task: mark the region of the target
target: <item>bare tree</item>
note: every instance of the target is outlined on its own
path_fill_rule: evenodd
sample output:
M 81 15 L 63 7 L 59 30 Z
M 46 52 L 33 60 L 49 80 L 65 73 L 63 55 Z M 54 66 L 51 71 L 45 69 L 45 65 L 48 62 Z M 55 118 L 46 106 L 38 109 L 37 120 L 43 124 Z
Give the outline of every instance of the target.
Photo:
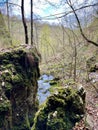
M 24 28 L 25 36 L 25 43 L 28 44 L 28 32 L 26 22 L 24 12 L 24 0 L 21 0 L 21 8 L 22 20 Z
M 31 45 L 33 45 L 33 1 L 31 0 Z
M 74 14 L 78 24 L 79 28 L 80 31 L 82 36 L 87 42 L 92 44 L 98 47 L 98 43 L 95 42 L 87 38 L 87 37 L 84 33 L 82 29 L 80 21 L 76 12 L 72 4 L 71 0 L 67 0 L 67 3 L 72 10 Z

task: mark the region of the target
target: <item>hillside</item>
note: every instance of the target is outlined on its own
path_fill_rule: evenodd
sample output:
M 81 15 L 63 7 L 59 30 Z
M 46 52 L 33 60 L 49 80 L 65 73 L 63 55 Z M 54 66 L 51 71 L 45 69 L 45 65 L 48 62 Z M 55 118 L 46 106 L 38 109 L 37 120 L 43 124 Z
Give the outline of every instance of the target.
M 64 25 L 50 25 L 47 23 L 43 23 L 34 21 L 33 26 L 33 40 L 35 45 L 41 54 L 42 56 L 42 68 L 50 69 L 52 65 L 53 66 L 56 67 L 57 74 L 59 70 L 58 68 L 60 67 L 60 68 L 64 67 L 63 73 L 72 73 L 69 71 L 72 71 L 74 67 L 75 56 L 74 58 L 75 53 L 77 53 L 77 69 L 83 69 L 85 68 L 86 60 L 91 57 L 95 53 L 96 49 L 96 47 L 86 42 L 82 37 L 80 33 L 79 29 L 76 29 L 72 30 L 63 26 Z M 24 30 L 22 22 L 20 19 L 14 16 L 10 18 L 10 36 L 8 33 L 7 21 L 8 21 L 6 16 L 0 16 L 1 20 L 1 26 L 5 28 L 6 28 L 5 32 L 4 29 L 2 28 L 0 29 L 1 39 L 3 39 L 4 41 L 1 40 L 0 42 L 0 46 L 2 47 L 6 47 L 10 45 L 13 46 L 16 46 L 20 44 L 24 44 L 25 43 L 24 34 Z M 90 39 L 95 41 L 96 42 L 97 41 L 98 33 L 98 28 L 97 30 L 98 24 L 98 19 L 94 19 L 88 26 L 83 29 L 85 35 Z M 30 42 L 30 22 L 31 21 L 27 20 L 28 33 L 29 39 L 29 44 Z M 3 29 L 4 33 L 3 35 L 2 33 L 2 29 Z M 44 66 L 46 62 L 48 66 Z M 8 42 L 10 42 L 10 44 L 9 43 L 5 43 Z M 54 70 L 53 69 L 54 72 L 53 73 L 56 71 Z M 6 39 L 5 38 L 6 35 Z
M 0 11 L 0 47 L 2 48 L 6 47 L 6 45 L 10 46 L 9 45 L 11 42 L 10 33 L 8 31 L 4 18 L 2 14 L 1 13 Z
M 79 28 L 73 28 L 75 29 L 65 27 L 62 25 L 51 25 L 47 23 L 38 22 L 34 21 L 33 26 L 33 37 L 34 45 L 40 53 L 42 58 L 41 59 L 40 65 L 39 65 L 42 77 L 45 73 L 48 77 L 49 75 L 54 77 L 54 80 L 51 80 L 51 82 L 47 81 L 47 79 L 44 83 L 50 82 L 48 84 L 49 85 L 50 83 L 50 88 L 43 92 L 44 94 L 48 93 L 53 94 L 46 102 L 47 103 L 42 106 L 39 105 L 40 108 L 37 114 L 34 120 L 35 121 L 34 126 L 31 128 L 34 129 L 37 127 L 37 123 L 41 121 L 44 122 L 44 119 L 47 119 L 48 121 L 48 125 L 51 125 L 50 118 L 53 118 L 53 124 L 54 122 L 59 121 L 57 117 L 55 121 L 52 116 L 55 112 L 59 114 L 58 116 L 59 118 L 61 114 L 64 118 L 64 120 L 66 120 L 65 116 L 66 114 L 64 110 L 65 109 L 67 110 L 66 102 L 67 102 L 69 106 L 70 102 L 74 107 L 74 103 L 75 97 L 73 97 L 73 93 L 79 100 L 79 94 L 78 92 L 74 93 L 73 91 L 69 89 L 65 91 L 65 88 L 70 87 L 75 89 L 79 89 L 81 86 L 85 89 L 86 93 L 86 113 L 85 117 L 87 122 L 85 122 L 85 119 L 81 120 L 79 125 L 77 122 L 74 130 L 77 130 L 77 127 L 81 127 L 81 124 L 83 129 L 87 129 L 89 130 L 95 128 L 94 130 L 97 130 L 97 125 L 98 121 L 97 122 L 98 108 L 98 87 L 97 89 L 98 83 L 98 48 L 84 40 L 80 33 Z M 11 17 L 10 20 L 10 32 L 9 32 L 7 17 L 0 14 L 0 49 L 5 52 L 6 48 L 9 48 L 6 50 L 9 50 L 21 45 L 21 44 L 25 44 L 24 37 L 24 31 L 22 22 L 19 18 L 15 17 Z M 83 28 L 83 32 L 87 38 L 96 42 L 98 42 L 98 19 L 94 19 L 89 25 Z M 27 64 L 27 68 L 28 68 L 27 72 L 31 74 L 32 64 L 34 59 L 28 54 L 29 59 L 28 62 L 30 65 Z M 27 23 L 29 39 L 29 44 L 30 42 L 30 21 L 26 19 Z M 54 102 L 54 106 L 59 103 L 60 105 L 60 109 L 58 106 L 51 111 L 52 107 L 53 107 L 51 101 L 53 100 Z M 76 118 L 77 113 L 75 113 L 75 117 L 70 117 L 70 120 L 69 118 L 69 114 L 67 119 L 70 123 L 71 118 Z M 2 57 L 2 59 L 5 66 L 7 64 L 5 59 L 7 58 L 6 56 L 4 60 Z M 67 127 L 61 119 L 60 126 L 62 125 Z M 15 66 L 17 62 L 15 62 L 17 58 L 18 58 L 16 54 L 14 58 Z M 21 60 L 19 60 L 20 62 L 24 64 L 25 62 Z M 59 109 L 62 110 L 61 113 L 58 113 Z M 26 75 L 29 81 L 29 74 Z M 34 70 L 34 75 L 36 78 L 36 73 Z M 42 117 L 41 118 L 38 114 L 41 113 Z M 42 119 L 44 113 L 46 117 Z M 75 109 L 79 107 L 79 111 L 80 109 L 79 104 Z M 4 72 L 6 72 L 6 68 L 4 68 Z M 48 113 L 49 114 L 45 113 L 49 109 Z M 12 63 L 13 61 L 13 54 L 12 57 Z M 94 119 L 93 123 L 91 123 L 93 119 Z M 50 106 L 46 105 L 49 103 Z M 8 60 L 10 61 L 10 56 Z M 36 57 L 35 59 L 35 64 L 36 62 Z M 53 125 L 52 123 L 53 127 L 54 129 L 54 124 Z M 44 89 L 44 87 L 40 89 Z M 71 102 L 72 98 L 73 102 Z M 49 120 L 48 120 L 48 116 L 49 116 Z M 27 122 L 25 123 L 28 123 L 28 119 Z M 36 64 L 33 65 L 36 66 Z M 28 67 L 29 65 L 30 69 Z M 70 95 L 67 94 L 70 93 Z M 68 112 L 70 112 L 69 109 Z M 39 119 L 36 118 L 39 117 Z M 44 123 L 47 124 L 47 122 Z M 23 71 L 24 73 L 24 68 Z M 41 80 L 44 78 L 40 79 Z M 1 81 L 2 83 L 2 78 Z

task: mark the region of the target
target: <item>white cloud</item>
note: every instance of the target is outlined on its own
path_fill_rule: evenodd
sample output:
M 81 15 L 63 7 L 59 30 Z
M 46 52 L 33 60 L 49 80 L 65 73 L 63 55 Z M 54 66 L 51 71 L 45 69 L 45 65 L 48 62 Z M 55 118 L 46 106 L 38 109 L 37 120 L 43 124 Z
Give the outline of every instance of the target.
M 38 15 L 42 17 L 43 17 L 59 13 L 66 11 L 69 11 L 68 6 L 69 5 L 65 5 L 61 6 L 59 5 L 59 8 L 56 8 L 47 2 L 48 1 L 54 5 L 57 5 L 60 4 L 60 0 L 33 0 L 33 10 L 34 14 Z M 26 16 L 30 16 L 30 3 L 31 5 L 30 0 L 24 0 L 25 12 Z M 84 2 L 89 3 L 95 0 L 72 0 L 72 3 L 77 3 L 75 4 L 80 5 L 84 3 Z M 19 10 L 19 7 L 15 7 L 14 5 L 13 13 L 16 14 L 20 14 L 21 16 L 21 7 Z M 15 3 L 21 6 L 21 0 L 13 0 L 15 1 L 11 0 L 12 3 Z M 51 21 L 53 21 L 52 19 Z
M 30 15 L 30 3 L 31 5 L 30 0 L 24 0 L 24 4 L 25 12 L 26 16 Z
M 24 3 L 25 13 L 27 17 L 30 13 L 30 0 L 24 0 Z M 13 6 L 13 8 L 12 12 L 17 15 L 21 15 L 21 8 L 17 6 Z M 10 1 L 10 3 L 13 3 L 18 5 L 21 6 L 21 0 L 13 0 L 15 1 L 11 0 Z

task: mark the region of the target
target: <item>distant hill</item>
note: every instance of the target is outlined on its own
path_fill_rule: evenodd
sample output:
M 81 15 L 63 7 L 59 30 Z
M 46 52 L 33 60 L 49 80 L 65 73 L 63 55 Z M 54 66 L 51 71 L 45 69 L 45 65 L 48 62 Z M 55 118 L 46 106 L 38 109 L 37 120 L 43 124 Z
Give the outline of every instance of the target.
M 86 42 L 82 37 L 80 33 L 79 29 L 76 29 L 72 30 L 69 28 L 65 27 L 61 25 L 51 25 L 47 23 L 45 23 L 34 21 L 33 28 L 33 40 L 35 45 L 41 53 L 42 57 L 44 62 L 48 62 L 51 59 L 57 59 L 57 61 L 64 62 L 61 60 L 63 57 L 64 61 L 65 62 L 69 62 L 70 64 L 71 58 L 72 58 L 74 54 L 74 50 L 75 46 L 77 47 L 78 55 L 79 57 L 85 55 L 88 57 L 93 54 L 93 53 L 97 48 L 87 43 Z M 23 25 L 21 20 L 15 16 L 11 17 L 10 20 L 10 33 L 9 35 L 7 24 L 7 18 L 6 16 L 2 16 L 1 12 L 0 14 L 0 35 L 1 39 L 0 42 L 0 46 L 4 47 L 9 45 L 13 46 L 14 46 L 25 43 L 24 34 L 24 30 Z M 88 38 L 93 40 L 96 41 L 98 40 L 98 19 L 94 19 L 87 27 L 83 28 L 84 32 Z M 30 20 L 26 20 L 27 22 L 28 31 L 29 39 L 29 44 L 30 42 Z M 90 50 L 92 53 L 89 53 Z M 11 41 L 12 43 L 12 45 L 11 45 Z
M 7 44 L 9 46 L 11 44 L 11 40 L 10 35 L 8 29 L 6 25 L 6 23 L 2 14 L 1 13 L 0 11 L 0 47 L 6 47 Z

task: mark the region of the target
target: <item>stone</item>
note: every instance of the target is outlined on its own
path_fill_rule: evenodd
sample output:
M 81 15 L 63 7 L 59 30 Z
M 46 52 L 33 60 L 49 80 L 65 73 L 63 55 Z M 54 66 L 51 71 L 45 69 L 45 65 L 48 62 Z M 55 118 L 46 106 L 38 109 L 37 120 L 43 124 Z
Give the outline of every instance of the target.
M 85 96 L 86 94 L 83 88 L 78 89 L 78 90 L 69 87 L 67 88 L 62 88 L 58 90 L 58 94 L 54 94 L 48 97 L 48 99 L 46 101 L 36 114 L 34 120 L 34 125 L 33 125 L 31 130 L 71 130 L 75 124 L 76 122 L 80 121 L 83 117 L 85 113 Z
M 24 48 L 20 47 L 16 47 L 15 49 L 2 50 L 4 51 L 0 53 L 0 130 L 29 130 L 33 123 L 33 119 L 36 112 L 38 108 L 37 98 L 36 98 L 38 86 L 37 81 L 40 75 L 39 66 L 39 62 L 40 56 L 36 50 L 35 48 L 29 48 L 29 51 L 26 47 Z M 28 59 L 30 58 L 26 56 L 29 55 L 31 59 Z

